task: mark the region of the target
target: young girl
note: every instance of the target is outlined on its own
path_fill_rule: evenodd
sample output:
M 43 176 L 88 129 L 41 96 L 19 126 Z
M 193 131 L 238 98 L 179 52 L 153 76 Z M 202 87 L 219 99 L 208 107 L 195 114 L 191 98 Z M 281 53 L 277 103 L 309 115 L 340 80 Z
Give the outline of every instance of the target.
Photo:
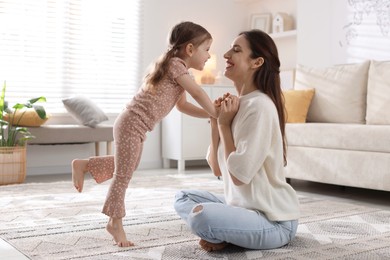
M 285 180 L 284 167 L 286 163 L 285 118 L 282 91 L 280 85 L 280 63 L 276 46 L 272 39 L 265 33 L 259 30 L 244 31 L 235 39 L 231 48 L 224 56 L 226 60 L 225 76 L 233 81 L 236 88 L 238 97 L 231 95 L 226 96 L 219 100 L 220 112 L 218 119 L 211 118 L 211 142 L 207 160 L 215 175 L 222 175 L 224 186 L 224 195 L 218 195 L 202 190 L 184 190 L 177 193 L 175 204 L 175 209 L 182 219 L 186 222 L 193 233 L 200 237 L 200 246 L 207 251 L 219 250 L 231 244 L 250 249 L 274 249 L 285 245 L 294 239 L 296 232 L 300 213 L 298 199 L 294 190 Z
M 168 114 L 175 105 L 179 111 L 195 117 L 218 117 L 218 111 L 206 93 L 193 79 L 189 74 L 188 69 L 192 68 L 202 70 L 206 62 L 210 58 L 209 51 L 212 41 L 210 33 L 200 25 L 190 22 L 183 22 L 176 25 L 171 31 L 168 50 L 155 65 L 154 69 L 146 76 L 142 88 L 128 104 L 115 121 L 113 130 L 115 145 L 115 156 L 92 157 L 88 159 L 75 159 L 72 163 L 72 177 L 75 188 L 81 193 L 83 186 L 85 173 L 89 172 L 96 181 L 100 183 L 113 177 L 102 212 L 110 217 L 106 229 L 112 236 L 118 246 L 122 247 L 133 246 L 132 242 L 127 239 L 123 228 L 122 219 L 125 215 L 125 194 L 133 173 L 139 164 L 146 132 L 150 130 Z M 189 93 L 199 104 L 202 109 L 186 101 L 185 91 Z

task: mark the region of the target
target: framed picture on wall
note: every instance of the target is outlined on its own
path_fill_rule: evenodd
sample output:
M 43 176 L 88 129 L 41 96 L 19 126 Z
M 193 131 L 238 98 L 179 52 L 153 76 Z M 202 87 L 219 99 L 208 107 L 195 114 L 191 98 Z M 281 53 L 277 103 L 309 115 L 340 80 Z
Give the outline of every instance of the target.
M 267 33 L 270 33 L 271 31 L 271 21 L 272 17 L 271 13 L 260 13 L 256 14 L 252 14 L 251 19 L 251 29 L 258 29 L 263 31 Z

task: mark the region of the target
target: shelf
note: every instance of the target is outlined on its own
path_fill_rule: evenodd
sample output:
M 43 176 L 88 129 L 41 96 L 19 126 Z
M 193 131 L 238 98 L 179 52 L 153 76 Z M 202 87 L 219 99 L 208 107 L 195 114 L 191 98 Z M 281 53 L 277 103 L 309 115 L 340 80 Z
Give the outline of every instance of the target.
M 279 39 L 284 38 L 295 37 L 297 35 L 297 31 L 295 30 L 291 30 L 287 31 L 279 33 L 274 33 L 268 34 L 274 39 Z

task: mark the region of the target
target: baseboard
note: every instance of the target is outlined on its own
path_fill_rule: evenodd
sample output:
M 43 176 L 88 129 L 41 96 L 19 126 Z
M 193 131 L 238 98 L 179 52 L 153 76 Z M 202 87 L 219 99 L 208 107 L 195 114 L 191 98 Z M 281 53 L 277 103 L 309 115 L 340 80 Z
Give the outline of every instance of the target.
M 27 170 L 27 176 L 47 175 L 60 174 L 71 174 L 71 166 L 69 165 L 57 165 L 53 166 L 48 166 L 28 167 Z

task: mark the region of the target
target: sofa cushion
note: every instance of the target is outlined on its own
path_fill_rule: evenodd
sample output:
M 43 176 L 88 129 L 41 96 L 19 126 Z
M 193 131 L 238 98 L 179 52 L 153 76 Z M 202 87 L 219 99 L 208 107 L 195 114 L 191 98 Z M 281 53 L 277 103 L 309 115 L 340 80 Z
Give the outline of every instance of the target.
M 28 144 L 50 144 L 73 143 L 83 143 L 96 142 L 113 141 L 113 125 L 106 125 L 100 124 L 94 128 L 91 128 L 87 126 L 75 125 L 43 125 L 40 127 L 30 127 L 29 130 L 36 138 L 29 140 Z
M 4 116 L 4 120 L 8 121 L 13 120 L 13 124 L 15 125 L 22 126 L 27 126 L 25 127 L 34 126 L 32 127 L 40 126 L 46 122 L 49 119 L 50 115 L 46 113 L 46 118 L 42 119 L 39 116 L 33 108 L 27 108 L 29 109 L 18 110 L 10 115 L 9 114 L 5 114 Z
M 283 91 L 285 102 L 286 115 L 288 123 L 305 123 L 306 121 L 307 114 L 312 98 L 314 94 L 314 89 L 310 89 L 306 90 L 287 90 Z
M 390 140 L 389 136 L 390 130 L 390 125 L 372 125 L 350 124 L 322 123 L 307 123 L 305 124 L 286 124 L 286 135 L 288 146 L 298 146 L 330 149 L 351 150 L 360 151 L 381 152 L 390 153 Z
M 390 153 L 372 152 L 366 152 L 349 150 L 331 149 L 318 149 L 309 147 L 289 146 L 287 153 L 287 165 L 285 172 L 287 178 L 299 179 L 345 186 L 349 186 L 370 189 L 390 191 L 389 171 L 390 167 Z
M 369 72 L 368 82 L 367 97 L 367 111 L 366 120 L 367 124 L 383 124 L 390 125 L 390 72 L 390 61 L 371 61 Z
M 86 97 L 82 96 L 76 96 L 68 98 L 62 100 L 63 103 L 68 112 L 82 125 L 94 128 L 100 123 L 108 120 L 107 115 L 90 99 Z
M 369 60 L 362 63 L 341 65 L 324 68 L 315 68 L 302 65 L 297 66 L 294 89 L 301 89 L 315 88 L 315 94 L 308 112 L 307 119 L 308 122 L 346 123 L 365 123 L 366 107 L 367 79 L 368 77 Z

